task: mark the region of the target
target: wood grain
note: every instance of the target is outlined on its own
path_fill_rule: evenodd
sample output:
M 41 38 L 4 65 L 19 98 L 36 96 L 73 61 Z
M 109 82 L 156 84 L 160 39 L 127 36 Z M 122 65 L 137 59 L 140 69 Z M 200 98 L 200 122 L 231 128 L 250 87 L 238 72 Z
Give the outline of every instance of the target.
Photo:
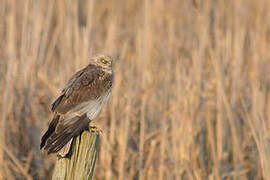
M 57 159 L 52 179 L 53 180 L 62 180 L 89 179 L 91 180 L 93 176 L 96 159 L 98 154 L 99 140 L 99 134 L 97 133 L 90 133 L 89 131 L 85 131 L 76 137 L 72 145 L 72 151 L 69 156 L 70 157 L 64 158 L 58 158 L 58 161 Z

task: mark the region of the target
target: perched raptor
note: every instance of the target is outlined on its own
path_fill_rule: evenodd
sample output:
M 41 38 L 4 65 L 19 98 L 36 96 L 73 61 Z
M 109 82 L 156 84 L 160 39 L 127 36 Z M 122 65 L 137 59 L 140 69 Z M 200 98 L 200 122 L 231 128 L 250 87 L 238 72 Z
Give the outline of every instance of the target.
M 48 129 L 41 139 L 40 149 L 44 148 L 49 154 L 65 150 L 61 155 L 66 155 L 72 141 L 73 137 L 79 135 L 83 130 L 88 129 L 90 121 L 94 119 L 99 113 L 101 109 L 107 102 L 111 94 L 113 80 L 112 61 L 111 57 L 104 55 L 98 55 L 90 59 L 89 65 L 79 71 L 71 77 L 59 96 L 52 105 L 51 109 L 54 114 L 53 118 L 49 125 Z

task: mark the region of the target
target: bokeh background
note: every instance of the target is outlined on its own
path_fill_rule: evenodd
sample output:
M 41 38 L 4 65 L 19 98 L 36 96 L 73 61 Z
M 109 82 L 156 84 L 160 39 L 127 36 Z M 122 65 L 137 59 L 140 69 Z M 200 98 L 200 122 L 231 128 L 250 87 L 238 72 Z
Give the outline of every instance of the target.
M 39 151 L 40 139 L 52 117 L 50 107 L 71 75 L 87 64 L 90 57 L 97 53 L 104 52 L 112 55 L 117 60 L 114 64 L 115 80 L 111 99 L 98 118 L 103 130 L 100 152 L 95 169 L 95 179 L 140 179 L 231 179 L 238 180 L 270 179 L 270 29 L 270 0 L 128 0 L 65 0 L 61 1 L 47 0 L 0 0 L 0 167 L 0 179 L 49 179 L 53 171 L 56 155 L 46 156 Z

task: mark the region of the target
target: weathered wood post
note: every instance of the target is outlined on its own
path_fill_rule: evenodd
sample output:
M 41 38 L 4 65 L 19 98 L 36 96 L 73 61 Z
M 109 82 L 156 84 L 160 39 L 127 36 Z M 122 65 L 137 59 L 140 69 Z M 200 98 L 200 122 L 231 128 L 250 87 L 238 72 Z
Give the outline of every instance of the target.
M 97 133 L 93 133 L 88 131 L 85 131 L 75 138 L 75 142 L 72 143 L 72 152 L 70 156 L 71 157 L 63 158 L 59 158 L 56 162 L 55 168 L 53 173 L 52 180 L 69 180 L 86 179 L 91 180 L 93 175 L 96 160 L 98 151 L 99 141 L 99 136 L 101 136 Z

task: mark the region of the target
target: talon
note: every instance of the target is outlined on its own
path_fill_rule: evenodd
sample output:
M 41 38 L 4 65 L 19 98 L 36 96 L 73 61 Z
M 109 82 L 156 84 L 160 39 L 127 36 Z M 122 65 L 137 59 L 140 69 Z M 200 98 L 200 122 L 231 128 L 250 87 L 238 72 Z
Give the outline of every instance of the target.
M 94 133 L 101 134 L 103 133 L 102 129 L 101 129 L 96 126 L 89 126 L 89 129 L 90 133 Z

